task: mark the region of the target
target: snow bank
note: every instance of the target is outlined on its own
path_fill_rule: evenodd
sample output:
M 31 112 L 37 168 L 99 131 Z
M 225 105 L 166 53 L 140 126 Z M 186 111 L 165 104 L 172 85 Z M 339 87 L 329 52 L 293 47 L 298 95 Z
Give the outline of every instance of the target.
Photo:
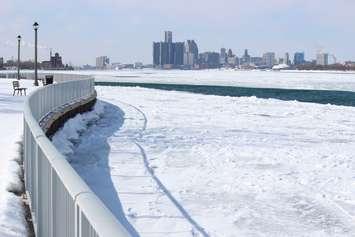
M 86 131 L 89 126 L 94 123 L 102 117 L 104 112 L 104 104 L 99 101 L 95 105 L 93 111 L 77 115 L 73 118 L 69 119 L 59 131 L 52 137 L 52 142 L 57 149 L 67 158 L 69 162 L 73 160 L 74 149 L 80 140 L 81 134 Z
M 22 113 L 25 96 L 12 96 L 12 79 L 0 79 L 0 117 L 1 121 L 0 126 L 0 131 L 2 135 L 0 138 L 1 153 L 0 162 L 0 236 L 8 237 L 23 236 L 27 236 L 26 224 L 21 196 L 20 198 L 13 193 L 19 193 L 23 189 L 22 184 L 20 179 L 21 171 L 19 164 L 20 157 L 19 144 L 16 143 L 22 140 L 21 135 L 23 128 L 23 118 Z M 26 80 L 21 80 L 20 84 L 24 87 L 28 87 L 29 91 L 33 90 L 32 85 L 32 81 Z

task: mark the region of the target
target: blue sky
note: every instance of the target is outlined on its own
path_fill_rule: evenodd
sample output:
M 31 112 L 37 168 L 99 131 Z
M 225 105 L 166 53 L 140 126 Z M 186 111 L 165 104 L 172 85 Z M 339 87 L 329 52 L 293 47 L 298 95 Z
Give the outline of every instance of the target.
M 231 48 L 237 55 L 241 55 L 246 47 L 252 55 L 260 55 L 264 52 L 275 51 L 281 58 L 285 52 L 305 51 L 307 59 L 314 58 L 316 53 L 320 50 L 336 55 L 339 61 L 355 59 L 355 0 L 221 0 L 217 1 L 205 0 L 169 0 L 154 0 L 150 1 L 138 0 L 60 0 L 0 0 L 0 57 L 9 58 L 16 55 L 16 36 L 20 33 L 23 37 L 23 57 L 28 59 L 33 57 L 33 32 L 32 25 L 34 21 L 38 21 L 40 25 L 39 35 L 40 53 L 40 59 L 44 60 L 48 58 L 50 48 L 61 53 L 66 64 L 70 62 L 77 65 L 89 63 L 94 64 L 96 56 L 103 55 L 109 56 L 112 62 L 129 62 L 142 61 L 146 63 L 151 63 L 152 42 L 162 40 L 164 30 L 171 30 L 175 41 L 182 41 L 195 38 L 201 51 L 217 51 L 222 47 Z

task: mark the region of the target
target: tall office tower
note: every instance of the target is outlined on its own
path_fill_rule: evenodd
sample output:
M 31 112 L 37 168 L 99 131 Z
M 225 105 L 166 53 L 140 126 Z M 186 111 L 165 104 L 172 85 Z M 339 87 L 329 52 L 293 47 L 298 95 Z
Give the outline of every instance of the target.
M 230 57 L 233 57 L 234 56 L 232 50 L 230 48 L 228 51 L 228 55 L 226 56 Z
M 226 49 L 225 48 L 221 48 L 220 53 L 220 64 L 225 64 L 226 62 L 227 56 Z
M 290 59 L 289 53 L 286 53 L 285 56 L 284 60 L 284 64 L 290 65 L 291 64 Z
M 248 49 L 245 49 L 244 55 L 242 56 L 241 61 L 240 63 L 244 65 L 249 65 L 251 61 L 251 58 L 249 54 L 248 53 Z
M 172 42 L 172 32 L 166 30 L 165 35 L 165 41 L 163 42 L 153 42 L 153 63 L 155 67 L 167 69 L 176 68 L 180 68 L 184 63 L 184 42 Z M 198 55 L 198 50 L 197 53 Z
M 109 58 L 106 56 L 99 56 L 101 57 L 97 57 L 96 60 L 96 69 L 106 69 L 107 66 L 110 62 Z
M 318 53 L 317 56 L 316 64 L 319 65 L 325 66 L 329 64 L 329 54 L 325 53 Z
M 4 65 L 4 61 L 3 57 L 0 57 L 0 69 L 3 69 Z
M 305 63 L 305 54 L 302 52 L 296 52 L 294 55 L 294 65 L 301 65 Z
M 174 62 L 170 63 L 174 65 L 174 67 L 179 67 L 183 65 L 184 63 L 184 42 L 177 42 L 172 44 L 173 46 L 173 61 Z
M 275 53 L 271 52 L 266 52 L 268 53 L 264 53 L 263 56 L 263 61 L 265 66 L 269 68 L 272 68 L 274 66 L 275 62 Z
M 173 53 L 172 55 L 173 48 L 171 43 L 163 42 L 161 44 L 161 65 L 171 65 L 173 61 Z
M 159 42 L 153 42 L 153 65 L 156 66 L 161 65 L 161 61 L 160 58 L 161 60 L 160 54 L 161 56 L 161 43 Z
M 185 42 L 184 49 L 184 65 L 191 67 L 197 64 L 198 62 L 198 47 L 195 41 L 193 40 L 188 40 Z
M 172 32 L 170 31 L 165 31 L 165 42 L 168 43 L 172 43 Z

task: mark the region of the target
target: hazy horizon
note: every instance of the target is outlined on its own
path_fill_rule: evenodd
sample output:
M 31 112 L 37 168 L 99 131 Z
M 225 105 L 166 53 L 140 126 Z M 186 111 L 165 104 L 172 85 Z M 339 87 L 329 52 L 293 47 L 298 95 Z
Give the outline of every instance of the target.
M 62 55 L 65 63 L 71 63 L 75 65 L 87 64 L 95 64 L 95 56 L 108 55 L 112 62 L 120 62 L 125 63 L 139 61 L 146 63 L 152 63 L 152 41 L 162 41 L 164 30 L 173 30 L 173 41 L 184 41 L 188 39 L 194 39 L 198 44 L 200 51 L 219 51 L 220 47 L 230 48 L 239 56 L 243 54 L 244 49 L 248 48 L 251 55 L 258 56 L 267 51 L 273 51 L 281 58 L 286 51 L 292 55 L 295 51 L 305 51 L 307 59 L 312 59 L 319 50 L 335 55 L 339 61 L 355 60 L 355 48 L 351 46 L 355 40 L 354 15 L 355 2 L 350 0 L 325 1 L 317 0 L 271 0 L 267 1 L 257 0 L 246 1 L 234 0 L 221 0 L 217 2 L 209 2 L 198 0 L 191 2 L 185 0 L 177 1 L 169 1 L 157 0 L 152 3 L 140 0 L 125 1 L 109 0 L 79 0 L 75 1 L 63 0 L 59 5 L 56 1 L 48 0 L 33 0 L 29 1 L 11 0 L 1 0 L 0 17 L 0 56 L 6 59 L 17 56 L 16 36 L 20 34 L 23 38 L 22 59 L 28 59 L 33 58 L 33 32 L 32 25 L 34 21 L 38 21 L 40 25 L 39 34 L 39 60 L 48 60 L 50 48 Z

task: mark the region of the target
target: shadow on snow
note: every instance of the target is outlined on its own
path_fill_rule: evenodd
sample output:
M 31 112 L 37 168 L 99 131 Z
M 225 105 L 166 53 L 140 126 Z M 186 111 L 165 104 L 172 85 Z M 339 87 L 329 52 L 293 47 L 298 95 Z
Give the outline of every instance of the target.
M 108 142 L 109 138 L 122 127 L 124 120 L 124 112 L 118 107 L 102 101 L 98 102 L 105 104 L 104 115 L 94 123 L 89 125 L 88 129 L 80 136 L 80 142 L 75 146 L 73 157 L 71 164 L 97 196 L 103 201 L 108 208 L 133 237 L 137 237 L 140 236 L 126 218 L 122 205 L 115 187 L 112 181 L 110 170 L 109 162 L 110 146 Z

